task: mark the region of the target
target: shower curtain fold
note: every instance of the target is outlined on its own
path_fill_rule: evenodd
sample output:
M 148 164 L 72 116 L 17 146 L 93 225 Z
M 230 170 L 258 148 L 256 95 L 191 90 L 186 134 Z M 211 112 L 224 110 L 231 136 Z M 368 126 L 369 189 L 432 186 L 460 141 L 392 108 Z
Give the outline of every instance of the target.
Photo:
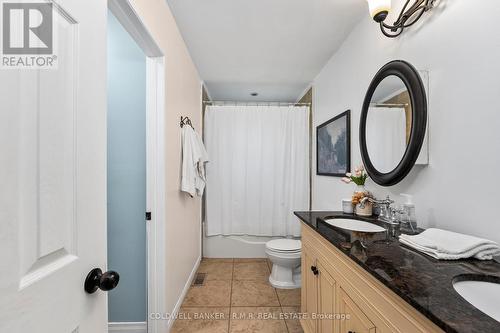
M 366 136 L 371 159 L 374 166 L 381 172 L 391 172 L 397 164 L 401 161 L 406 149 L 406 112 L 404 108 L 384 107 L 371 107 L 368 114 Z
M 211 161 L 207 167 L 206 224 L 207 235 L 300 236 L 300 226 L 292 211 L 307 210 L 309 195 L 309 129 L 308 125 L 309 107 L 257 106 L 208 106 L 205 115 L 205 142 Z

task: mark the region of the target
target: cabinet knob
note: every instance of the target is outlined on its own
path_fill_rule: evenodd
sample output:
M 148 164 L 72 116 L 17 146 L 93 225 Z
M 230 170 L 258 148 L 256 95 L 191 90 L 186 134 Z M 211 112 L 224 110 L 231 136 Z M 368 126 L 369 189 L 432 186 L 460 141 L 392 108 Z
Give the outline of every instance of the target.
M 319 273 L 319 272 L 316 266 L 311 266 L 311 271 L 312 271 L 314 275 L 318 275 Z

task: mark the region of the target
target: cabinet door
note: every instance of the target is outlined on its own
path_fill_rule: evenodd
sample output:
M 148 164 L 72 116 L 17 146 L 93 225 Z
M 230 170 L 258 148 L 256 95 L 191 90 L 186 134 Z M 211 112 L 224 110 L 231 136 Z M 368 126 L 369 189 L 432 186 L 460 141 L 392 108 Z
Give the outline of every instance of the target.
M 377 331 L 375 326 L 370 320 L 353 301 L 343 289 L 339 287 L 339 309 L 340 313 L 344 314 L 350 318 L 340 321 L 340 333 L 376 333 Z
M 317 266 L 319 271 L 318 278 L 318 313 L 321 319 L 318 322 L 318 333 L 333 333 L 338 331 L 337 326 L 338 320 L 335 320 L 336 310 L 336 283 L 332 273 L 328 270 L 328 266 L 324 265 L 318 260 Z
M 317 321 L 314 316 L 316 316 L 318 304 L 318 279 L 311 268 L 316 266 L 316 258 L 313 252 L 306 246 L 304 246 L 302 254 L 302 275 L 303 287 L 301 292 L 302 304 L 302 312 L 307 315 L 304 318 L 303 322 L 305 326 L 304 329 L 307 333 L 317 333 Z

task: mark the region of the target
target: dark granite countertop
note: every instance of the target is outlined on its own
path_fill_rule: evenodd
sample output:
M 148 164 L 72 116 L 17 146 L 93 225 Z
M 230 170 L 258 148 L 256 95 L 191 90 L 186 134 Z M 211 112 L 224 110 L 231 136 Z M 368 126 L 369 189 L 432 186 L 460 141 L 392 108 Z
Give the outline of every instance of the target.
M 482 261 L 473 259 L 452 261 L 440 261 L 402 245 L 393 237 L 390 242 L 382 241 L 386 238 L 384 233 L 379 234 L 378 238 L 367 238 L 357 233 L 336 228 L 324 222 L 324 218 L 353 218 L 370 222 L 383 226 L 374 218 L 364 218 L 340 212 L 295 212 L 296 216 L 377 279 L 446 332 L 461 332 L 465 333 L 476 332 L 500 332 L 500 323 L 475 308 L 459 295 L 454 289 L 452 283 L 454 279 L 500 279 L 500 263 L 493 260 L 489 261 Z M 361 237 L 367 249 L 361 246 L 360 242 L 356 242 Z

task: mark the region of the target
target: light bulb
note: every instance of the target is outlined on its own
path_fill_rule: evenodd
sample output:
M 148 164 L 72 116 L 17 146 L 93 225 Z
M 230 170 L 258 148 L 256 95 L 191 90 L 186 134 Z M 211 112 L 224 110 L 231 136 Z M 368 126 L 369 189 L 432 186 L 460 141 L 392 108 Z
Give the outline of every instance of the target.
M 391 0 L 367 0 L 369 7 L 369 11 L 371 16 L 376 22 L 380 22 L 384 21 L 388 14 L 391 8 Z

